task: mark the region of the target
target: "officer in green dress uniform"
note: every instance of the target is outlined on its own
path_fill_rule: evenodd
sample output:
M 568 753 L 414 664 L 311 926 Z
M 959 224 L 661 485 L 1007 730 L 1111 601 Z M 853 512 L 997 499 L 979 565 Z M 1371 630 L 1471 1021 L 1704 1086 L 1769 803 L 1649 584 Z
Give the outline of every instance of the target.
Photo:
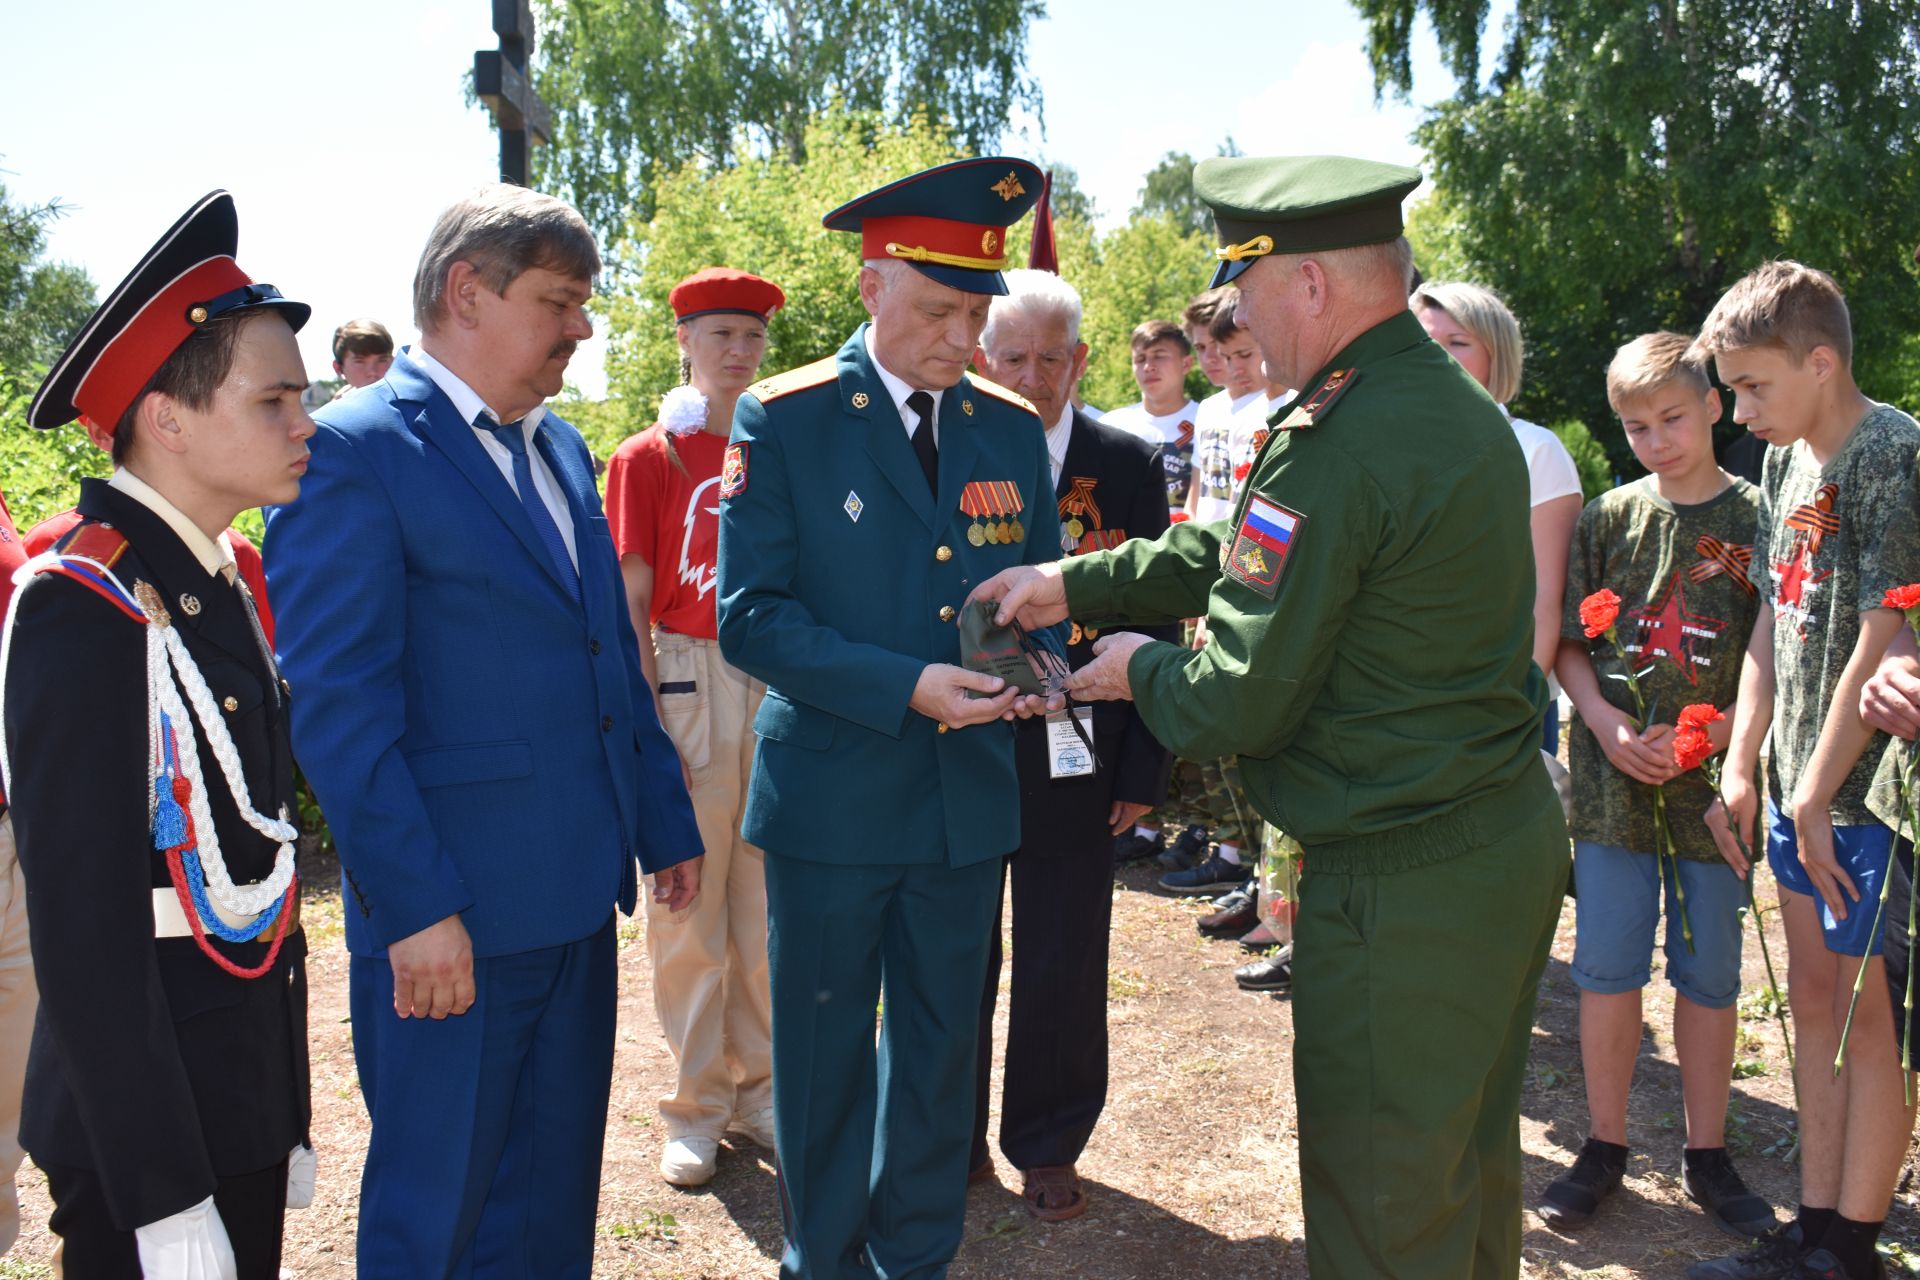
M 970 588 L 1008 566 L 1054 560 L 1061 540 L 1043 434 L 1030 404 L 967 371 L 993 296 L 1002 292 L 1004 230 L 1038 198 L 1041 173 L 1026 161 L 981 158 L 942 166 L 883 187 L 827 215 L 826 226 L 862 234 L 861 300 L 872 315 L 834 356 L 755 385 L 739 399 L 719 489 L 718 639 L 726 661 L 767 683 L 742 834 L 767 854 L 775 1129 L 786 1236 L 783 1277 L 942 1277 L 961 1240 L 974 1093 L 975 1027 L 1003 858 L 1021 843 L 1013 727 L 1003 722 L 1017 695 L 998 678 L 963 668 L 956 616 Z M 876 1053 L 875 1003 L 883 1002 Z
M 1498 408 L 1425 333 L 1405 305 L 1412 262 L 1401 233 L 1400 202 L 1420 181 L 1412 169 L 1336 157 L 1208 159 L 1196 167 L 1195 190 L 1214 210 L 1222 246 L 1216 283 L 1237 282 L 1241 312 L 1279 381 L 1305 390 L 1279 407 L 1230 521 L 1177 525 L 1155 542 L 1003 574 L 975 591 L 1025 621 L 1148 622 L 1205 614 L 1211 641 L 1197 653 L 1122 632 L 1101 637 L 1099 659 L 1074 675 L 1077 697 L 1131 697 L 1155 737 L 1184 759 L 1237 754 L 1254 808 L 1300 840 L 1309 867 L 1295 937 L 1295 1068 L 1309 1265 L 1315 1277 L 1512 1277 L 1518 1274 L 1521 1178 L 1518 1108 L 1534 1003 L 1568 868 L 1567 830 L 1537 749 L 1546 685 L 1530 658 L 1533 582 L 1524 461 Z

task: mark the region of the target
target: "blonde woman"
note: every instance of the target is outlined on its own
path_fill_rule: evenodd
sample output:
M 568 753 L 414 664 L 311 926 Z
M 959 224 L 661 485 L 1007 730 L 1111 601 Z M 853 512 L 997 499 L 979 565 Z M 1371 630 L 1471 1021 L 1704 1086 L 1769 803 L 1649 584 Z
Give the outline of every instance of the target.
M 1544 674 L 1551 672 L 1557 650 L 1568 550 L 1584 502 L 1578 471 L 1567 449 L 1551 431 L 1507 413 L 1528 465 L 1535 576 L 1533 658 Z M 1503 300 L 1492 290 L 1472 283 L 1423 283 L 1411 296 L 1410 307 L 1428 332 L 1504 409 L 1522 385 L 1523 347 L 1520 326 Z M 1557 686 L 1555 701 L 1549 704 L 1543 747 L 1551 755 L 1558 751 Z

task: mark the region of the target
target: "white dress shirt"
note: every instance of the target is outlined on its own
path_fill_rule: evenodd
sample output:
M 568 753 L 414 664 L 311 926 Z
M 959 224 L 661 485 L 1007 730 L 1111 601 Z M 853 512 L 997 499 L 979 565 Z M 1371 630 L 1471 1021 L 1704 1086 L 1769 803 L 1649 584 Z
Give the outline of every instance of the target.
M 1044 435 L 1048 452 L 1053 483 L 1056 489 L 1060 482 L 1073 426 L 1073 407 L 1070 402 L 1063 409 L 1058 421 L 1045 429 Z
M 518 492 L 513 478 L 513 453 L 488 429 L 471 426 L 482 414 L 498 424 L 499 416 L 461 379 L 420 345 L 416 344 L 402 349 L 400 358 L 409 359 L 446 394 L 463 421 L 467 422 L 511 489 Z M 521 423 L 537 494 L 552 516 L 577 572 L 579 560 L 574 526 L 566 496 L 534 441 L 534 432 L 547 413 L 543 403 L 527 413 Z
M 867 351 L 884 387 L 893 401 L 910 441 L 919 423 L 919 415 L 907 405 L 908 398 L 916 389 L 895 375 L 882 364 L 874 350 L 873 330 L 870 324 L 864 334 Z M 938 416 L 941 392 L 928 390 L 934 405 L 932 428 L 936 450 L 939 442 Z
M 171 502 L 139 477 L 123 468 L 116 468 L 108 483 L 112 487 L 151 510 L 178 536 L 210 576 L 221 576 L 231 583 L 235 577 L 235 559 L 223 532 L 219 538 L 210 538 Z

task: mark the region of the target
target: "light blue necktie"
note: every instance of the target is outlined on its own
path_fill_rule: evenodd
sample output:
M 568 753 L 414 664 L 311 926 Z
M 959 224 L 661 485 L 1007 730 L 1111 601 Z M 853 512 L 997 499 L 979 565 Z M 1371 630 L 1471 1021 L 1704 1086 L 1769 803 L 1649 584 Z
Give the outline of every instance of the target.
M 521 421 L 499 426 L 488 416 L 483 414 L 476 419 L 475 425 L 492 433 L 511 453 L 514 485 L 539 539 L 546 549 L 562 579 L 567 585 L 576 605 L 581 604 L 581 590 L 577 572 L 557 523 L 536 487 Z

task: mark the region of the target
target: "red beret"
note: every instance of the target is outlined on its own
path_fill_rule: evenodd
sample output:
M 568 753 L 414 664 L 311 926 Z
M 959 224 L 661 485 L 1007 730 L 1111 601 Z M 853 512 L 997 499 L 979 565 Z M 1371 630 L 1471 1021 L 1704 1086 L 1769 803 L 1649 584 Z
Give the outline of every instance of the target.
M 773 282 L 747 272 L 720 266 L 699 271 L 676 285 L 669 294 L 669 302 L 679 322 L 714 313 L 735 313 L 751 315 L 764 321 L 786 301 L 783 291 Z

